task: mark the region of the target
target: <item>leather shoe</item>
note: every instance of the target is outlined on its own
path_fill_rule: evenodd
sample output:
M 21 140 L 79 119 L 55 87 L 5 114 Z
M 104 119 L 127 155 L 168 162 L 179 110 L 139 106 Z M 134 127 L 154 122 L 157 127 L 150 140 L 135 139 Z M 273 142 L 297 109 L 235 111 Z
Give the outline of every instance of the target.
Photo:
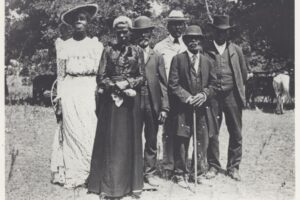
M 228 173 L 227 171 L 228 176 L 237 181 L 241 181 L 241 176 L 239 174 L 239 170 L 237 168 L 233 168 L 233 169 L 228 170 Z
M 215 178 L 218 173 L 218 169 L 217 169 L 214 167 L 210 167 L 209 171 L 207 172 L 205 176 L 207 178 L 205 179 L 210 179 Z
M 163 171 L 162 177 L 167 180 L 170 180 L 171 179 L 173 175 L 173 171 L 171 170 L 167 170 L 167 169 Z
M 189 181 L 189 182 L 194 183 L 195 183 L 195 177 L 194 176 L 190 176 Z M 197 184 L 202 184 L 201 176 L 200 178 L 198 175 L 197 180 Z
M 139 192 L 134 192 L 131 194 L 131 198 L 134 199 L 140 199 L 141 197 L 141 193 Z
M 145 183 L 147 183 L 151 186 L 156 187 L 160 186 L 159 185 L 157 177 L 150 175 L 146 175 L 144 178 Z
M 182 176 L 175 176 L 175 180 L 178 185 L 179 186 L 183 188 L 188 188 L 189 186 L 187 182 L 187 181 L 186 177 Z

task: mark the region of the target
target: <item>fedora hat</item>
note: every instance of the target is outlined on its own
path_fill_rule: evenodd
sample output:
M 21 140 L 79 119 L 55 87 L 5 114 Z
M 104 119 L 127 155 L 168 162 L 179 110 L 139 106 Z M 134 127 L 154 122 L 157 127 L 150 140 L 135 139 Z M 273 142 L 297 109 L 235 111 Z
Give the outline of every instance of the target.
M 172 10 L 169 14 L 167 18 L 165 19 L 168 21 L 188 21 L 189 19 L 190 18 L 186 18 L 181 10 Z
M 195 25 L 190 25 L 192 26 L 188 26 L 185 32 L 182 37 L 183 37 L 183 41 L 186 37 L 191 36 L 196 36 L 200 38 L 203 38 L 204 36 L 200 27 L 201 26 Z
M 132 30 L 134 31 L 141 30 L 150 29 L 154 29 L 154 26 L 153 26 L 150 18 L 145 16 L 140 16 L 136 18 L 133 22 Z
M 227 15 L 218 15 L 213 17 L 213 23 L 207 23 L 210 25 L 215 28 L 223 30 L 226 30 L 234 27 L 236 25 L 232 25 L 232 27 L 229 22 L 229 16 Z
M 86 12 L 90 14 L 91 19 L 95 16 L 98 10 L 98 5 L 96 4 L 86 4 L 84 5 L 80 5 L 72 8 L 68 10 L 61 15 L 61 20 L 62 22 L 67 24 L 72 25 L 75 15 L 79 13 L 80 12 Z

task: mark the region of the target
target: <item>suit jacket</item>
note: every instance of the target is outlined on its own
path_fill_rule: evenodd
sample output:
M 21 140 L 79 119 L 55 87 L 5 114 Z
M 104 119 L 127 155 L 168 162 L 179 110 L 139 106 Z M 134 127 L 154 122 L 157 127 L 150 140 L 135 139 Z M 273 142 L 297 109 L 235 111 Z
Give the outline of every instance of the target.
M 192 67 L 190 59 L 187 51 L 184 52 L 173 57 L 170 72 L 169 80 L 168 84 L 169 88 L 169 96 L 171 109 L 170 114 L 174 130 L 173 131 L 177 135 L 189 137 L 191 133 L 191 122 L 193 109 L 192 106 L 187 104 L 186 101 L 189 96 L 194 95 L 200 92 L 205 92 L 207 96 L 207 100 L 199 109 L 205 117 L 207 125 L 209 136 L 211 136 L 216 133 L 217 127 L 217 118 L 213 114 L 212 109 L 210 105 L 210 98 L 215 95 L 214 87 L 215 88 L 216 75 L 213 69 L 212 62 L 204 55 L 200 54 L 199 65 L 199 69 L 197 74 L 200 78 L 202 87 L 199 91 L 193 91 L 191 81 L 191 73 Z
M 162 110 L 167 111 L 169 111 L 169 102 L 167 90 L 167 81 L 164 62 L 163 57 L 157 53 L 150 49 L 148 58 L 145 62 L 145 74 L 147 82 L 149 93 L 153 106 L 154 111 L 158 115 Z
M 245 84 L 247 80 L 247 67 L 244 55 L 243 54 L 242 50 L 240 47 L 233 43 L 228 43 L 227 47 L 229 52 L 230 60 L 229 58 L 230 63 L 234 76 L 234 80 L 235 87 L 238 91 L 239 97 L 244 106 L 246 104 L 245 95 Z M 212 41 L 208 45 L 205 50 L 214 63 L 215 61 L 217 51 Z

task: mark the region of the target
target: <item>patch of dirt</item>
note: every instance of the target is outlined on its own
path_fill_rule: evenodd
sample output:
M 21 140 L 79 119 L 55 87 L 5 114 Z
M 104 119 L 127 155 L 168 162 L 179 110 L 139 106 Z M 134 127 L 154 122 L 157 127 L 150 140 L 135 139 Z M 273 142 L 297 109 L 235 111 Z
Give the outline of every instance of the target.
M 242 178 L 242 182 L 237 182 L 220 173 L 215 179 L 209 180 L 204 179 L 202 185 L 197 185 L 196 193 L 179 187 L 170 181 L 162 180 L 158 191 L 147 191 L 142 194 L 142 200 L 166 200 L 170 199 L 187 200 L 201 199 L 216 200 L 222 200 L 226 199 L 237 200 L 259 199 L 266 200 L 286 200 L 293 199 L 295 190 L 295 136 L 294 111 L 288 111 L 283 115 L 277 115 L 268 113 L 264 113 L 259 110 L 255 111 L 245 110 L 243 114 L 243 157 L 240 169 L 240 173 Z M 20 106 L 5 106 L 6 123 L 5 134 L 5 149 L 6 199 L 13 200 L 20 200 L 24 199 L 37 200 L 45 199 L 54 200 L 62 200 L 67 199 L 74 200 L 85 199 L 99 199 L 98 195 L 86 194 L 86 189 L 81 188 L 74 190 L 67 190 L 59 186 L 50 183 L 50 159 L 52 142 L 56 128 L 56 123 L 54 113 L 51 108 L 38 107 L 24 105 Z M 227 158 L 228 136 L 226 128 L 223 123 L 221 128 L 220 137 L 220 160 L 223 168 L 226 167 Z M 195 190 L 194 185 L 191 183 L 191 189 Z M 130 199 L 127 197 L 122 200 Z

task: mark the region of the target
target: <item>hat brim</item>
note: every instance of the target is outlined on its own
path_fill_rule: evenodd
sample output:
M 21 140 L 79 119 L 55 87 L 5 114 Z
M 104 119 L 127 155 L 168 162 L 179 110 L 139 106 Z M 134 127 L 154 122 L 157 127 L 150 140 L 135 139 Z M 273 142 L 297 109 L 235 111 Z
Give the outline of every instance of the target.
M 222 30 L 227 30 L 235 27 L 237 25 L 230 25 L 232 26 L 225 25 L 221 25 L 217 26 L 212 23 L 209 23 L 207 24 L 214 28 Z
M 189 21 L 189 18 L 183 18 L 177 17 L 179 18 L 175 17 L 168 17 L 167 16 L 166 21 L 170 22 L 168 21 Z
M 201 39 L 205 37 L 204 35 L 194 34 L 190 34 L 188 35 L 183 35 L 182 38 L 183 40 L 188 37 L 196 37 L 201 38 Z
M 73 8 L 68 10 L 61 15 L 61 21 L 66 24 L 71 25 L 72 25 L 75 15 L 80 12 L 86 12 L 90 14 L 91 19 L 95 16 L 98 10 L 98 5 L 96 4 L 89 4 L 87 5 L 83 5 L 77 6 Z
M 142 27 L 140 28 L 136 27 L 132 27 L 131 30 L 133 31 L 146 30 L 152 30 L 156 27 L 152 26 L 148 26 L 150 27 Z

